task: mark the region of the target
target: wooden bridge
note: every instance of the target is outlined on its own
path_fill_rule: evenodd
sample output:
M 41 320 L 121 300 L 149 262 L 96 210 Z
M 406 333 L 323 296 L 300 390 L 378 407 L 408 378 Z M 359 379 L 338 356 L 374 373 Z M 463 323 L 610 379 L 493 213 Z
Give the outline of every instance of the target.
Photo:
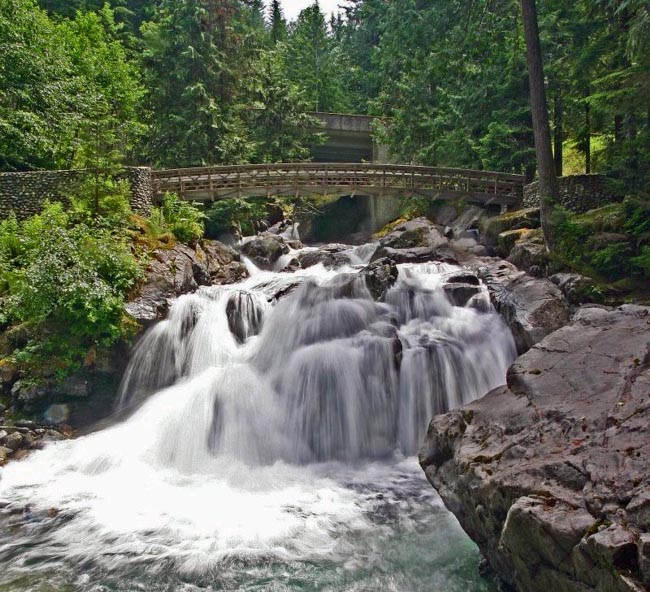
M 403 165 L 369 164 L 294 163 L 290 164 L 268 164 L 158 170 L 153 172 L 153 182 L 154 192 L 158 199 L 167 192 L 177 193 L 184 200 L 209 201 L 234 197 L 286 195 L 368 195 L 372 196 L 395 195 L 421 195 L 433 198 L 449 199 L 459 197 L 483 204 L 497 204 L 503 206 L 514 206 L 519 204 L 523 199 L 524 176 L 497 172 Z

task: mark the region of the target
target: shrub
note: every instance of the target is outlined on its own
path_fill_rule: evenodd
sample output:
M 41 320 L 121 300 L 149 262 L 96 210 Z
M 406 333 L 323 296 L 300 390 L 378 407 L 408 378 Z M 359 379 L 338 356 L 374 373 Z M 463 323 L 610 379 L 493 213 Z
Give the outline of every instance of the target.
M 166 232 L 172 232 L 178 241 L 189 244 L 197 242 L 203 237 L 204 231 L 204 226 L 203 222 L 205 215 L 195 206 L 191 203 L 182 201 L 174 194 L 165 194 L 162 205 L 158 208 L 153 208 L 150 217 L 150 226 L 152 230 L 156 230 L 162 234 Z
M 650 200 L 642 197 L 628 197 L 622 203 L 610 204 L 583 214 L 574 214 L 565 210 L 559 210 L 556 214 L 556 225 L 558 237 L 558 255 L 573 267 L 590 275 L 609 281 L 650 275 Z M 598 233 L 614 233 L 609 242 L 603 242 L 602 237 L 611 238 Z
M 209 236 L 215 238 L 227 233 L 235 232 L 243 236 L 253 235 L 258 229 L 259 223 L 269 214 L 269 208 L 267 203 L 259 198 L 237 198 L 217 201 L 206 211 L 206 231 Z
M 28 342 L 14 352 L 14 358 L 24 368 L 37 367 L 54 356 L 59 375 L 64 375 L 81 361 L 82 354 L 92 345 L 109 346 L 130 334 L 131 326 L 123 310 L 125 296 L 140 276 L 140 268 L 130 249 L 124 234 L 84 223 L 75 224 L 60 204 L 48 204 L 42 213 L 20 223 L 11 217 L 0 225 L 0 260 L 2 264 L 2 308 L 6 323 L 24 324 L 30 328 Z

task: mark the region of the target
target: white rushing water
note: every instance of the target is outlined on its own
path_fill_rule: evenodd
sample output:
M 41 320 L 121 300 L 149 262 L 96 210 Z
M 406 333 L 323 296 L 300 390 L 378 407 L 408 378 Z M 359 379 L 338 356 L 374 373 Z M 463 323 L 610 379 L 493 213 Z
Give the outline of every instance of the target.
M 475 560 L 475 551 L 423 478 L 413 459 L 432 416 L 483 395 L 504 382 L 507 367 L 515 355 L 512 338 L 483 291 L 468 307 L 451 306 L 442 288 L 445 277 L 460 270 L 449 265 L 429 264 L 400 266 L 400 276 L 382 304 L 373 301 L 355 267 L 326 271 L 321 265 L 289 275 L 259 271 L 237 286 L 207 288 L 177 300 L 168 319 L 154 327 L 139 343 L 123 381 L 120 406 L 129 419 L 91 435 L 53 445 L 1 470 L 0 498 L 8 501 L 0 527 L 0 561 L 9 568 L 0 577 L 0 589 L 45 589 L 43 581 L 58 582 L 56 589 L 119 590 L 223 589 L 228 590 L 425 590 L 489 590 L 465 565 Z M 360 262 L 368 249 L 355 251 Z M 27 520 L 19 512 L 29 505 Z

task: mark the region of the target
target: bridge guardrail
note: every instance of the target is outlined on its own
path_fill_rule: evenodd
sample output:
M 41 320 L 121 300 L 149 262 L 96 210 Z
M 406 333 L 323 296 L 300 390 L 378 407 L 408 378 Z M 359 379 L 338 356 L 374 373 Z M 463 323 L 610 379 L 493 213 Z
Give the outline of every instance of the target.
M 270 195 L 280 190 L 318 189 L 322 193 L 329 189 L 346 190 L 357 193 L 364 189 L 375 192 L 390 191 L 434 192 L 481 197 L 487 201 L 510 204 L 518 203 L 523 198 L 524 176 L 501 172 L 408 165 L 340 163 L 282 163 L 271 164 L 200 167 L 159 170 L 153 172 L 154 191 L 159 195 L 166 192 L 177 192 L 184 198 L 199 194 L 204 198 L 224 197 L 245 195 L 247 191 L 266 192 Z

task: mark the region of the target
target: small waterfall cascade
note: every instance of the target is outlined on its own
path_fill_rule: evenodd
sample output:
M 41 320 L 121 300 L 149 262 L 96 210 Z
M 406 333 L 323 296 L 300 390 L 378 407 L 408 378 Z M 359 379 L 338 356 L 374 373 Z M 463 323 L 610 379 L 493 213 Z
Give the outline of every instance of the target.
M 367 482 L 382 483 L 388 504 L 404 504 L 403 485 L 422 491 L 421 476 L 413 463 L 393 476 L 394 463 L 416 454 L 431 417 L 480 397 L 505 382 L 506 369 L 517 354 L 509 330 L 492 308 L 484 286 L 463 307 L 453 305 L 442 286 L 460 268 L 439 263 L 399 265 L 399 277 L 382 302 L 373 301 L 360 270 L 373 249 L 355 249 L 355 264 L 329 271 L 320 265 L 293 273 L 260 272 L 251 265 L 252 277 L 237 285 L 205 288 L 176 300 L 168 319 L 154 326 L 137 344 L 122 382 L 118 405 L 124 421 L 79 439 L 53 444 L 22 462 L 7 466 L 0 477 L 0 498 L 31 504 L 37 509 L 57 508 L 56 526 L 42 526 L 36 548 L 25 534 L 23 555 L 7 551 L 0 522 L 0 559 L 20 557 L 27 573 L 38 556 L 57 557 L 66 574 L 94 573 L 146 574 L 144 589 L 158 589 L 151 582 L 211 582 L 226 575 L 223 561 L 243 561 L 252 581 L 261 581 L 260 566 L 275 562 L 318 561 L 336 562 L 361 552 L 357 546 L 360 533 L 372 533 L 374 515 L 382 511 Z M 405 514 L 440 503 L 429 488 L 416 496 L 420 505 L 404 507 Z M 268 589 L 229 583 L 217 589 Z M 459 538 L 458 527 L 445 523 L 444 528 Z M 101 589 L 80 583 L 78 589 Z M 396 537 L 400 527 L 385 536 Z
M 490 307 L 487 292 L 478 293 L 466 308 L 452 305 L 442 288 L 446 276 L 459 270 L 454 266 L 430 263 L 401 266 L 397 284 L 390 289 L 383 303 L 373 301 L 363 279 L 350 268 L 336 274 L 301 275 L 290 293 L 274 305 L 273 291 L 282 291 L 282 284 L 254 278 L 239 286 L 209 288 L 177 300 L 168 320 L 153 328 L 137 347 L 121 388 L 121 408 L 139 404 L 157 390 L 174 385 L 188 393 L 182 397 L 193 398 L 192 385 L 197 381 L 207 390 L 206 401 L 201 400 L 193 420 L 205 427 L 201 444 L 207 455 L 231 454 L 248 463 L 270 463 L 280 460 L 293 463 L 380 458 L 397 450 L 408 456 L 416 453 L 430 417 L 471 401 L 503 383 L 506 368 L 515 356 L 510 332 Z

